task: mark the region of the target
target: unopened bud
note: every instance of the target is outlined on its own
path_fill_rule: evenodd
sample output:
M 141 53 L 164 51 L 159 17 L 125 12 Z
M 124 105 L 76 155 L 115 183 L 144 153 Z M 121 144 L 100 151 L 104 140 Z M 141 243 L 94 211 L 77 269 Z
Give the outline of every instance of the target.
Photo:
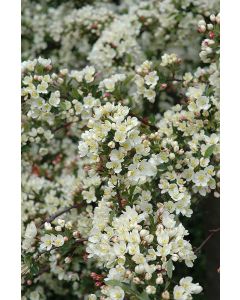
M 58 226 L 55 227 L 55 230 L 59 232 L 62 231 L 62 227 L 58 225 Z
M 108 143 L 108 147 L 113 148 L 115 148 L 115 143 L 112 141 Z
M 135 272 L 138 274 L 142 274 L 145 270 L 144 266 L 142 265 L 137 265 L 135 268 Z
M 144 229 L 143 228 L 140 232 L 140 236 L 143 237 L 147 235 L 148 233 L 149 235 L 149 231 Z
M 30 280 L 27 280 L 27 285 L 29 285 L 29 287 L 32 283 L 32 280 L 28 279 Z
M 162 83 L 164 84 L 161 84 L 160 88 L 161 90 L 165 90 L 167 88 L 167 84 L 166 83 Z
M 207 24 L 207 28 L 208 30 L 212 30 L 213 29 L 213 25 L 211 24 Z
M 216 21 L 216 17 L 213 13 L 211 16 L 210 14 L 210 18 L 211 22 L 215 22 Z
M 162 294 L 162 299 L 167 300 L 171 299 L 170 298 L 170 295 L 168 291 L 164 291 Z
M 163 278 L 161 274 L 160 274 L 156 280 L 156 284 L 163 284 Z
M 153 276 L 149 273 L 146 273 L 145 278 L 145 280 L 150 280 L 152 277 Z
M 204 33 L 206 31 L 206 27 L 203 25 L 202 25 L 198 27 L 198 29 L 200 33 Z
M 71 257 L 66 257 L 64 261 L 65 261 L 66 264 L 68 264 L 72 261 Z
M 76 238 L 80 237 L 80 235 L 79 231 L 74 231 L 73 233 L 73 237 Z

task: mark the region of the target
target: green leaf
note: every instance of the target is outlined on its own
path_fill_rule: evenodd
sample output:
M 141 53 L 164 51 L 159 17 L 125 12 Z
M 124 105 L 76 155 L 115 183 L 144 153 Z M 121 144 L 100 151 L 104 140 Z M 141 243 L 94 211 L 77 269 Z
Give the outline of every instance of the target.
M 211 156 L 212 155 L 215 148 L 215 145 L 212 145 L 209 147 L 208 148 L 205 152 L 204 157 L 207 158 Z
M 78 99 L 79 98 L 79 94 L 77 90 L 78 89 L 74 89 L 71 91 L 71 95 L 74 99 Z
M 165 288 L 163 289 L 167 290 L 169 286 L 171 283 L 171 282 L 167 280 L 165 286 Z
M 167 274 L 169 278 L 172 278 L 173 264 L 171 259 L 169 259 L 167 263 Z
M 150 225 L 150 232 L 153 233 L 154 232 L 156 228 L 154 227 L 156 227 L 155 224 L 154 218 L 153 215 L 149 215 Z
M 147 291 L 142 292 L 138 297 L 138 299 L 145 300 L 149 300 L 150 299 L 147 293 L 146 292 Z
M 30 273 L 31 271 L 32 275 L 34 275 L 38 274 L 39 270 L 39 266 L 37 264 L 33 263 L 30 268 Z
M 149 122 L 152 124 L 155 124 L 156 122 L 156 120 L 155 115 L 151 115 L 149 118 Z

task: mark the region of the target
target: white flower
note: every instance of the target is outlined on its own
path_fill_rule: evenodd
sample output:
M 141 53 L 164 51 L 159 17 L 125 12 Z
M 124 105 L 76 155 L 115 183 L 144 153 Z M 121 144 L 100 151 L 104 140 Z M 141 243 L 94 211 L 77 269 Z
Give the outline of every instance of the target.
M 37 87 L 37 92 L 40 93 L 44 93 L 44 94 L 48 93 L 47 87 L 48 89 L 48 83 L 44 81 L 42 81 L 40 85 L 39 83 Z
M 192 283 L 192 277 L 184 277 L 186 278 L 182 278 L 179 283 L 180 283 L 180 285 L 184 288 L 187 293 L 192 294 L 197 294 L 201 292 L 203 290 L 201 286 L 197 283 L 196 284 Z
M 115 244 L 114 245 L 114 251 L 117 256 L 121 256 L 125 254 L 127 250 L 126 243 L 122 241 L 118 244 L 119 243 Z
M 192 299 L 191 295 L 200 293 L 202 291 L 202 287 L 197 283 L 197 284 L 192 283 L 192 277 L 185 277 L 180 280 L 180 286 L 178 286 L 178 285 L 174 287 L 174 299 L 177 300 L 183 300 Z
M 112 79 L 105 79 L 104 81 L 104 85 L 107 91 L 109 92 L 113 92 L 115 88 L 115 81 Z
M 62 227 L 58 225 L 58 226 L 55 227 L 55 230 L 59 232 L 63 231 L 62 230 Z
M 189 87 L 187 92 L 186 95 L 191 99 L 197 99 L 201 97 L 205 88 L 204 84 L 203 86 L 193 87 Z
M 192 74 L 189 72 L 187 73 L 185 73 L 183 77 L 183 80 L 187 83 L 189 83 L 193 78 Z
M 51 93 L 50 99 L 49 97 L 49 102 L 52 106 L 57 107 L 58 107 L 58 106 L 60 102 L 60 93 L 61 92 L 57 91 L 53 93 Z
M 208 182 L 210 178 L 210 175 L 205 172 L 202 170 L 198 171 L 198 172 L 194 174 L 192 181 L 197 185 L 195 186 L 203 186 L 203 187 L 207 186 Z
M 179 286 L 175 286 L 174 289 L 173 293 L 174 295 L 174 299 L 177 300 L 187 300 L 188 298 L 187 294 L 185 293 L 185 289 L 183 287 Z
M 120 150 L 115 149 L 111 151 L 110 156 L 110 160 L 112 161 L 116 161 L 123 162 L 124 158 L 123 160 L 124 156 L 124 151 L 123 153 L 122 148 L 118 149 Z
M 32 222 L 28 224 L 26 228 L 25 235 L 24 235 L 26 239 L 28 239 L 32 240 L 37 234 L 37 229 L 34 222 L 32 220 Z
M 51 235 L 47 234 L 45 235 L 42 237 L 41 236 L 41 240 L 42 244 L 41 242 L 40 247 L 41 250 L 45 250 L 46 249 L 47 251 L 51 250 L 55 237 L 52 233 Z
M 58 219 L 57 221 L 58 225 L 61 225 L 59 226 L 64 227 L 65 223 L 65 220 L 61 219 Z
M 146 75 L 144 79 L 146 84 L 152 88 L 154 88 L 156 85 L 159 78 L 157 75 L 157 73 L 158 72 L 154 71 Z
M 149 88 L 151 89 L 145 89 L 144 92 L 144 97 L 145 97 L 150 101 L 148 102 L 154 103 L 155 101 L 156 93 L 153 89 Z
M 144 160 L 139 163 L 139 167 L 138 168 L 142 175 L 147 176 L 155 176 L 157 171 L 156 166 L 151 163 Z
M 52 230 L 52 225 L 50 223 L 46 222 L 45 221 L 44 226 L 45 230 L 49 231 Z
M 163 245 L 167 245 L 169 242 L 169 234 L 168 236 L 167 232 L 163 232 L 157 235 L 157 240 L 159 244 L 163 246 Z
M 45 59 L 41 57 L 39 57 L 38 60 L 39 64 L 40 64 L 45 67 L 47 67 L 51 65 L 51 59 Z
M 30 71 L 34 71 L 34 69 L 37 63 L 37 59 L 35 59 L 31 61 L 32 60 L 30 60 L 22 62 L 21 66 L 22 70 L 23 71 L 27 70 Z
M 80 141 L 78 145 L 78 148 L 80 157 L 83 157 L 87 155 L 89 150 L 88 147 L 88 146 L 85 142 L 81 141 Z
M 156 287 L 150 285 L 146 287 L 146 293 L 149 294 L 155 294 L 156 292 Z
M 95 195 L 95 191 L 94 187 L 90 187 L 90 188 L 87 192 L 87 190 L 82 192 L 82 197 L 83 195 L 84 201 L 85 199 L 87 203 L 91 203 L 96 201 L 97 199 Z
M 115 135 L 114 136 L 114 140 L 119 143 L 121 143 L 125 142 L 126 138 L 126 133 L 122 131 L 118 131 L 120 130 L 116 131 Z
M 82 71 L 85 73 L 84 78 L 88 84 L 89 83 L 92 82 L 94 79 L 95 68 L 92 66 L 88 66 Z
M 113 287 L 110 287 L 109 294 L 111 300 L 123 300 L 124 298 L 124 292 L 121 287 L 117 286 Z
M 204 110 L 208 110 L 210 106 L 209 102 L 209 98 L 205 96 L 203 96 L 199 97 L 196 101 L 196 104 L 199 109 L 202 110 L 200 109 Z
M 162 61 L 160 65 L 165 67 L 167 66 L 175 63 L 178 62 L 179 59 L 178 59 L 177 55 L 173 53 L 174 54 L 166 54 L 166 53 L 161 57 Z
M 61 235 L 56 235 L 58 236 L 54 237 L 53 241 L 53 245 L 57 247 L 61 247 L 64 243 L 64 237 Z

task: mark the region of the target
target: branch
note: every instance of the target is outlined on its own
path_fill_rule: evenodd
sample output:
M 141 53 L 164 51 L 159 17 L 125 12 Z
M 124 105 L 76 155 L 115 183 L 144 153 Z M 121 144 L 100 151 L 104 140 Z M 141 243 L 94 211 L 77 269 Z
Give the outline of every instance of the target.
M 195 254 L 199 252 L 212 237 L 214 234 L 220 231 L 220 228 L 216 228 L 218 229 L 209 230 L 209 232 L 211 232 L 208 236 L 201 244 L 194 252 L 195 252 Z
M 65 129 L 71 125 L 72 124 L 78 122 L 76 121 L 74 122 L 69 122 L 59 126 L 60 127 L 58 127 L 54 129 L 53 128 L 53 132 L 55 132 L 63 128 L 65 128 Z
M 65 213 L 70 211 L 70 210 L 74 208 L 78 208 L 83 204 L 75 204 L 69 207 L 64 208 L 54 214 L 50 216 L 41 223 L 40 228 L 42 228 L 44 226 L 45 222 L 51 223 L 54 220 L 58 217 Z

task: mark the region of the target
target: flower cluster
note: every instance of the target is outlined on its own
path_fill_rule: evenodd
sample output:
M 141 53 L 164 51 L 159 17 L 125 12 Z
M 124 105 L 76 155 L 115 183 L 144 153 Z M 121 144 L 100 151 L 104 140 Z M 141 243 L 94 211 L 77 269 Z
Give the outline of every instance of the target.
M 23 15 L 23 58 L 28 57 L 22 64 L 22 228 L 23 300 L 40 300 L 57 297 L 111 300 L 135 299 L 146 300 L 160 299 L 189 300 L 202 291 L 202 287 L 185 273 L 190 273 L 197 255 L 188 230 L 186 219 L 193 218 L 200 202 L 209 195 L 219 198 L 219 36 L 220 16 L 209 11 L 216 11 L 218 3 L 214 1 L 168 1 L 122 1 L 117 5 L 111 1 L 87 1 L 67 3 L 63 1 L 57 1 L 47 7 L 43 3 L 36 5 L 25 0 Z M 180 275 L 174 269 L 188 270 Z M 193 47 L 197 54 L 187 52 Z M 194 41 L 185 38 L 190 35 Z
M 159 78 L 156 71 L 151 71 L 151 67 L 152 63 L 148 61 L 145 61 L 142 65 L 137 68 L 136 73 L 135 82 L 137 86 L 137 93 L 144 96 L 144 98 L 147 98 L 149 102 L 154 103 L 155 101 L 156 93 L 154 90 L 157 84 Z

